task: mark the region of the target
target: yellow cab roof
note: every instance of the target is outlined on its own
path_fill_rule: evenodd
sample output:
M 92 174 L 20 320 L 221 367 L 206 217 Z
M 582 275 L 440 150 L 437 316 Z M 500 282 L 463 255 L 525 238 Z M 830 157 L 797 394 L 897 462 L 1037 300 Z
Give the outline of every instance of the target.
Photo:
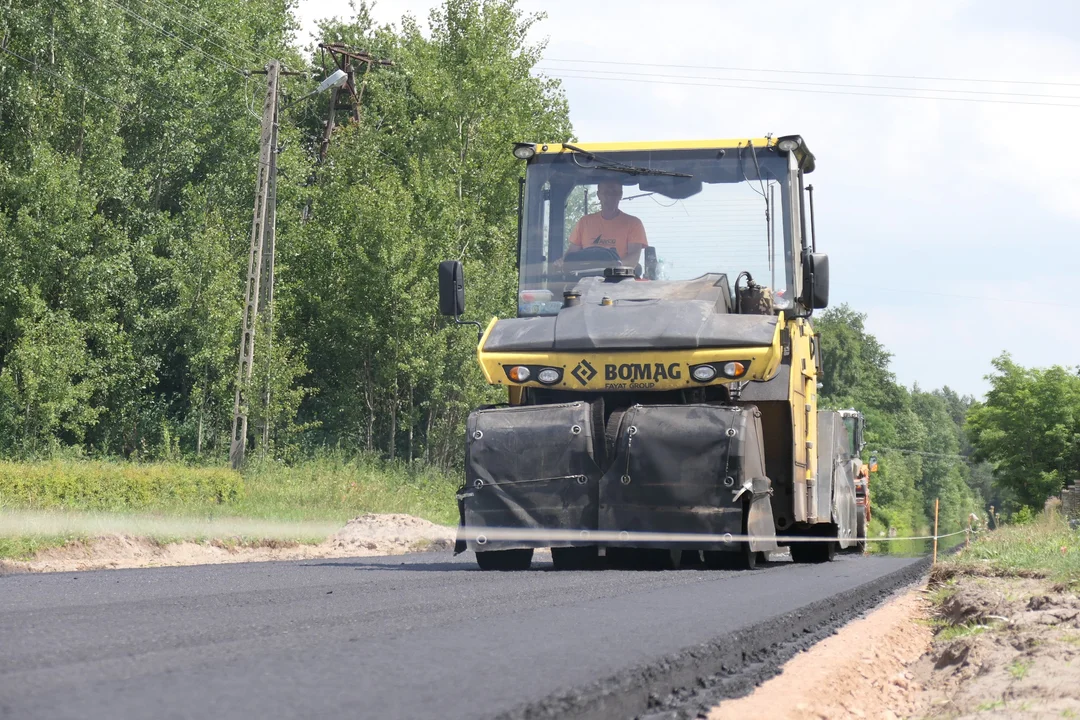
M 816 160 L 799 135 L 790 136 L 701 140 L 689 140 L 638 142 L 580 143 L 568 143 L 579 150 L 590 153 L 614 153 L 628 151 L 715 150 L 744 147 L 751 145 L 762 148 L 776 146 L 781 140 L 789 138 L 798 141 L 794 151 L 802 172 L 809 173 L 815 169 Z M 567 149 L 567 144 L 559 143 L 519 143 L 532 146 L 537 154 L 558 154 Z
M 765 147 L 776 144 L 777 139 L 759 138 L 750 138 L 640 142 L 573 143 L 569 144 L 586 152 L 606 153 L 624 151 L 722 149 L 744 147 L 751 143 L 756 147 Z M 559 153 L 563 151 L 564 145 L 560 143 L 539 143 L 535 146 L 538 153 Z

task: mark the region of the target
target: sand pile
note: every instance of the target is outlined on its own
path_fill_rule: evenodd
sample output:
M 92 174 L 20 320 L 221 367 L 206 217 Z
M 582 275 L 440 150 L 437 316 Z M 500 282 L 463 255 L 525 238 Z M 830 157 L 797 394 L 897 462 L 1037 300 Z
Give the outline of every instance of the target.
M 41 551 L 27 561 L 0 560 L 0 572 L 58 572 L 100 569 L 151 567 L 320 558 L 363 557 L 452 549 L 456 530 L 403 514 L 366 514 L 351 520 L 328 539 L 318 544 L 307 544 L 270 538 L 241 540 L 227 536 L 199 542 L 188 541 L 166 542 L 150 537 L 116 533 L 109 533 Z

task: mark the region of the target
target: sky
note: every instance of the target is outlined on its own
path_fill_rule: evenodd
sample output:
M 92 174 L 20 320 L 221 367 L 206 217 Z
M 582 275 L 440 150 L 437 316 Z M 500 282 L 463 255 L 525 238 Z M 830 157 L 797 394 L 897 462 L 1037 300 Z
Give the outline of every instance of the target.
M 814 185 L 818 249 L 831 257 L 831 304 L 847 303 L 867 316 L 867 327 L 893 355 L 892 368 L 901 383 L 926 389 L 948 386 L 961 394 L 983 395 L 992 358 L 1007 350 L 1022 366 L 1080 365 L 1080 336 L 1072 316 L 1080 296 L 1080 156 L 1080 48 L 1080 2 L 939 0 L 893 3 L 831 1 L 770 3 L 621 0 L 521 0 L 521 10 L 548 14 L 534 29 L 533 41 L 548 43 L 537 72 L 563 78 L 576 137 L 583 142 L 753 137 L 800 133 L 817 157 L 817 170 L 807 178 Z M 396 23 L 405 12 L 425 21 L 431 0 L 378 0 L 371 15 L 380 23 Z M 350 17 L 349 0 L 300 0 L 298 10 L 307 36 L 318 17 Z M 877 97 L 868 93 L 917 95 L 936 99 Z M 919 78 L 966 78 L 962 83 Z M 964 92 L 931 92 L 944 87 Z

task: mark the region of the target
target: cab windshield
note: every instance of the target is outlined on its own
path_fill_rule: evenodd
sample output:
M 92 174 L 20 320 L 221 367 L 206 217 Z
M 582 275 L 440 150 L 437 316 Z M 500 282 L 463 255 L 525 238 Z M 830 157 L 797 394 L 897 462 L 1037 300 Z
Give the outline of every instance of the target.
M 862 430 L 859 416 L 853 415 L 844 415 L 843 422 L 847 431 L 848 439 L 848 452 L 851 457 L 855 458 L 859 458 L 862 448 L 861 444 L 862 434 Z
M 563 295 L 585 277 L 602 276 L 607 268 L 627 267 L 642 281 L 674 281 L 694 279 L 708 273 L 724 273 L 731 288 L 742 273 L 748 273 L 756 284 L 772 289 L 775 309 L 791 308 L 793 234 L 798 232 L 791 219 L 799 215 L 791 206 L 799 198 L 791 183 L 798 178 L 791 157 L 772 148 L 744 146 L 725 149 L 593 153 L 570 151 L 537 155 L 528 163 L 520 235 L 519 316 L 556 314 L 563 305 Z

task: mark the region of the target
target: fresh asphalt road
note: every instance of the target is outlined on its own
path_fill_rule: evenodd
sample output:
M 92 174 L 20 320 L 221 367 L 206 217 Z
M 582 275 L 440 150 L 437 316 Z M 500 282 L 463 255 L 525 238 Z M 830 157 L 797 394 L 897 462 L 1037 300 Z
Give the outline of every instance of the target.
M 523 573 L 487 573 L 476 570 L 470 554 L 426 553 L 411 556 L 0 576 L 0 717 L 25 718 L 483 718 L 579 687 L 866 583 L 917 561 L 905 558 L 840 556 L 834 563 L 816 566 L 775 563 L 750 573 L 689 570 L 662 572 L 556 572 L 542 562 Z

